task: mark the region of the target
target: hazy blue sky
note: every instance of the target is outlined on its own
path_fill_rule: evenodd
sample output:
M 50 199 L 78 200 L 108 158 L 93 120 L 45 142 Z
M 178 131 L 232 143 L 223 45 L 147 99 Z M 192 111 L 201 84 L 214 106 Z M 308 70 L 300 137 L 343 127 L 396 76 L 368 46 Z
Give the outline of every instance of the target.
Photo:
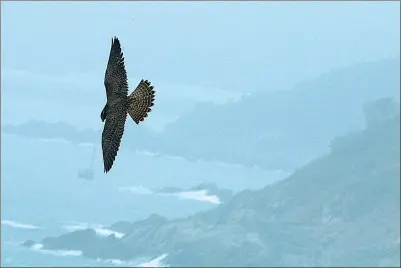
M 114 2 L 60 3 L 38 2 L 2 3 L 2 48 L 4 55 L 2 63 L 5 69 L 25 69 L 53 74 L 90 73 L 97 75 L 103 74 L 108 54 L 111 36 L 116 35 L 120 37 L 127 58 L 126 63 L 130 75 L 186 84 L 218 86 L 226 90 L 247 91 L 270 89 L 272 84 L 278 87 L 335 67 L 361 61 L 399 55 L 400 39 L 400 19 L 399 2 L 328 2 L 324 3 L 310 2 L 250 2 L 200 2 L 194 3 L 172 2 Z M 247 79 L 262 83 L 257 88 L 244 89 Z
M 85 99 L 86 105 L 96 105 L 96 120 L 105 100 L 103 79 L 112 36 L 117 35 L 122 43 L 131 88 L 135 87 L 141 78 L 149 79 L 157 86 L 158 108 L 165 107 L 163 115 L 170 116 L 179 114 L 182 109 L 189 109 L 193 102 L 204 100 L 222 101 L 232 94 L 288 88 L 297 82 L 332 69 L 359 62 L 399 56 L 400 38 L 400 2 L 201 2 L 83 2 L 2 2 L 2 91 L 28 91 L 41 98 L 46 94 L 79 102 Z M 87 95 L 87 98 L 76 98 L 77 94 Z M 171 105 L 170 101 L 176 101 L 175 105 Z

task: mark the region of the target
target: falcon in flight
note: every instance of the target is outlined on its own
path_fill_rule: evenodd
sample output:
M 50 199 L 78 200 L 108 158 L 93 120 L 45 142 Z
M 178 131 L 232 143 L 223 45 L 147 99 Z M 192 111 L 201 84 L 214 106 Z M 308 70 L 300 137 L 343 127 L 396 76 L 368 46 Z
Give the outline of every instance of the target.
M 154 104 L 155 94 L 153 87 L 148 80 L 141 80 L 139 84 L 132 93 L 128 96 L 128 84 L 124 61 L 124 57 L 121 48 L 120 42 L 116 36 L 112 40 L 110 53 L 104 80 L 106 91 L 107 101 L 101 113 L 101 121 L 105 122 L 102 134 L 102 144 L 104 168 L 105 173 L 109 172 L 112 166 L 118 151 L 123 134 L 127 114 L 138 124 L 146 118 L 151 109 Z

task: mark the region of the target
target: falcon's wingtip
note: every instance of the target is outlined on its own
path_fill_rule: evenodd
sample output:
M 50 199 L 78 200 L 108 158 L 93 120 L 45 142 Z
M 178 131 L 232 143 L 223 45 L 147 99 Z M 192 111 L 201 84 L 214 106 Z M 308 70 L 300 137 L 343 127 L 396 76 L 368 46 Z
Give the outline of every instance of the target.
M 106 168 L 105 166 L 104 171 L 105 175 L 106 174 L 110 171 L 111 167 L 110 168 Z
M 112 39 L 112 45 L 116 44 L 117 45 L 121 44 L 120 43 L 119 38 L 116 36 L 115 35 Z

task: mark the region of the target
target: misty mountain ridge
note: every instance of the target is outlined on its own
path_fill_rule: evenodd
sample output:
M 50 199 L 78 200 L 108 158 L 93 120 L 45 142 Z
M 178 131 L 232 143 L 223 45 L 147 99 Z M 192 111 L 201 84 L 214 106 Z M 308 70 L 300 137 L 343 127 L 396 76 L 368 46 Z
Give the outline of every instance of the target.
M 246 165 L 256 165 L 271 169 L 291 170 L 306 163 L 315 157 L 329 151 L 331 139 L 353 130 L 362 129 L 364 125 L 363 104 L 382 97 L 399 97 L 400 69 L 399 58 L 371 62 L 366 62 L 342 68 L 296 85 L 292 90 L 253 94 L 223 105 L 199 104 L 194 109 L 166 127 L 163 132 L 157 133 L 148 128 L 137 128 L 127 119 L 126 128 L 127 135 L 136 139 L 123 139 L 122 150 L 129 149 L 157 152 L 162 154 L 180 156 L 190 160 L 216 161 Z M 2 130 L 8 133 L 40 138 L 61 138 L 75 142 L 98 142 L 102 130 L 78 129 L 63 122 L 51 123 L 30 121 L 20 125 L 3 125 Z M 180 146 L 184 141 L 187 146 Z
M 361 130 L 337 138 L 341 146 L 336 146 L 329 152 L 297 170 L 285 180 L 276 184 L 267 186 L 260 190 L 248 190 L 238 193 L 228 202 L 220 205 L 213 209 L 184 218 L 173 220 L 168 220 L 162 216 L 152 215 L 148 219 L 132 223 L 124 222 L 117 223 L 109 228 L 125 233 L 124 237 L 118 239 L 111 235 L 107 239 L 99 237 L 90 229 L 73 232 L 56 237 L 45 238 L 40 242 L 46 249 L 80 250 L 86 257 L 96 258 L 128 260 L 143 256 L 157 256 L 168 253 L 165 263 L 174 266 L 190 266 L 195 263 L 200 266 L 321 266 L 397 266 L 400 262 L 400 209 L 400 114 L 396 113 L 390 118 L 385 117 Z M 32 246 L 36 242 L 26 241 L 25 246 Z

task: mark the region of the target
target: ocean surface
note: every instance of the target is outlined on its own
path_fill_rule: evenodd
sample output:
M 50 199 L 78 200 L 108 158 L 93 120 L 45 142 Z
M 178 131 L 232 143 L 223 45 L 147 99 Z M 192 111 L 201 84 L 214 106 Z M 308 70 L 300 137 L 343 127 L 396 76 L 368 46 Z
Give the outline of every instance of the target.
M 155 190 L 165 187 L 172 186 L 187 189 L 202 183 L 215 183 L 220 187 L 239 191 L 245 189 L 256 189 L 284 178 L 288 174 L 278 171 L 269 171 L 260 168 L 209 162 L 191 162 L 179 157 L 163 156 L 157 153 L 125 151 L 121 150 L 112 169 L 108 174 L 104 174 L 100 147 L 90 144 L 78 144 L 60 140 L 31 139 L 2 133 L 1 143 L 1 266 L 139 266 L 148 266 L 169 265 L 161 263 L 165 255 L 152 260 L 146 257 L 126 263 L 116 260 L 92 260 L 82 257 L 80 251 L 49 251 L 41 249 L 41 245 L 37 244 L 30 248 L 21 247 L 21 243 L 29 239 L 38 241 L 48 236 L 55 236 L 77 229 L 92 228 L 101 236 L 107 236 L 114 232 L 117 238 L 124 236 L 107 227 L 120 220 L 134 221 L 146 218 L 151 214 L 155 213 L 171 218 L 186 216 L 215 207 L 220 203 L 219 198 L 204 191 L 192 192 L 184 191 L 178 194 L 170 195 L 156 194 Z M 89 181 L 78 178 L 78 171 L 92 168 L 94 172 L 94 179 Z M 124 148 L 124 138 L 120 147 Z

